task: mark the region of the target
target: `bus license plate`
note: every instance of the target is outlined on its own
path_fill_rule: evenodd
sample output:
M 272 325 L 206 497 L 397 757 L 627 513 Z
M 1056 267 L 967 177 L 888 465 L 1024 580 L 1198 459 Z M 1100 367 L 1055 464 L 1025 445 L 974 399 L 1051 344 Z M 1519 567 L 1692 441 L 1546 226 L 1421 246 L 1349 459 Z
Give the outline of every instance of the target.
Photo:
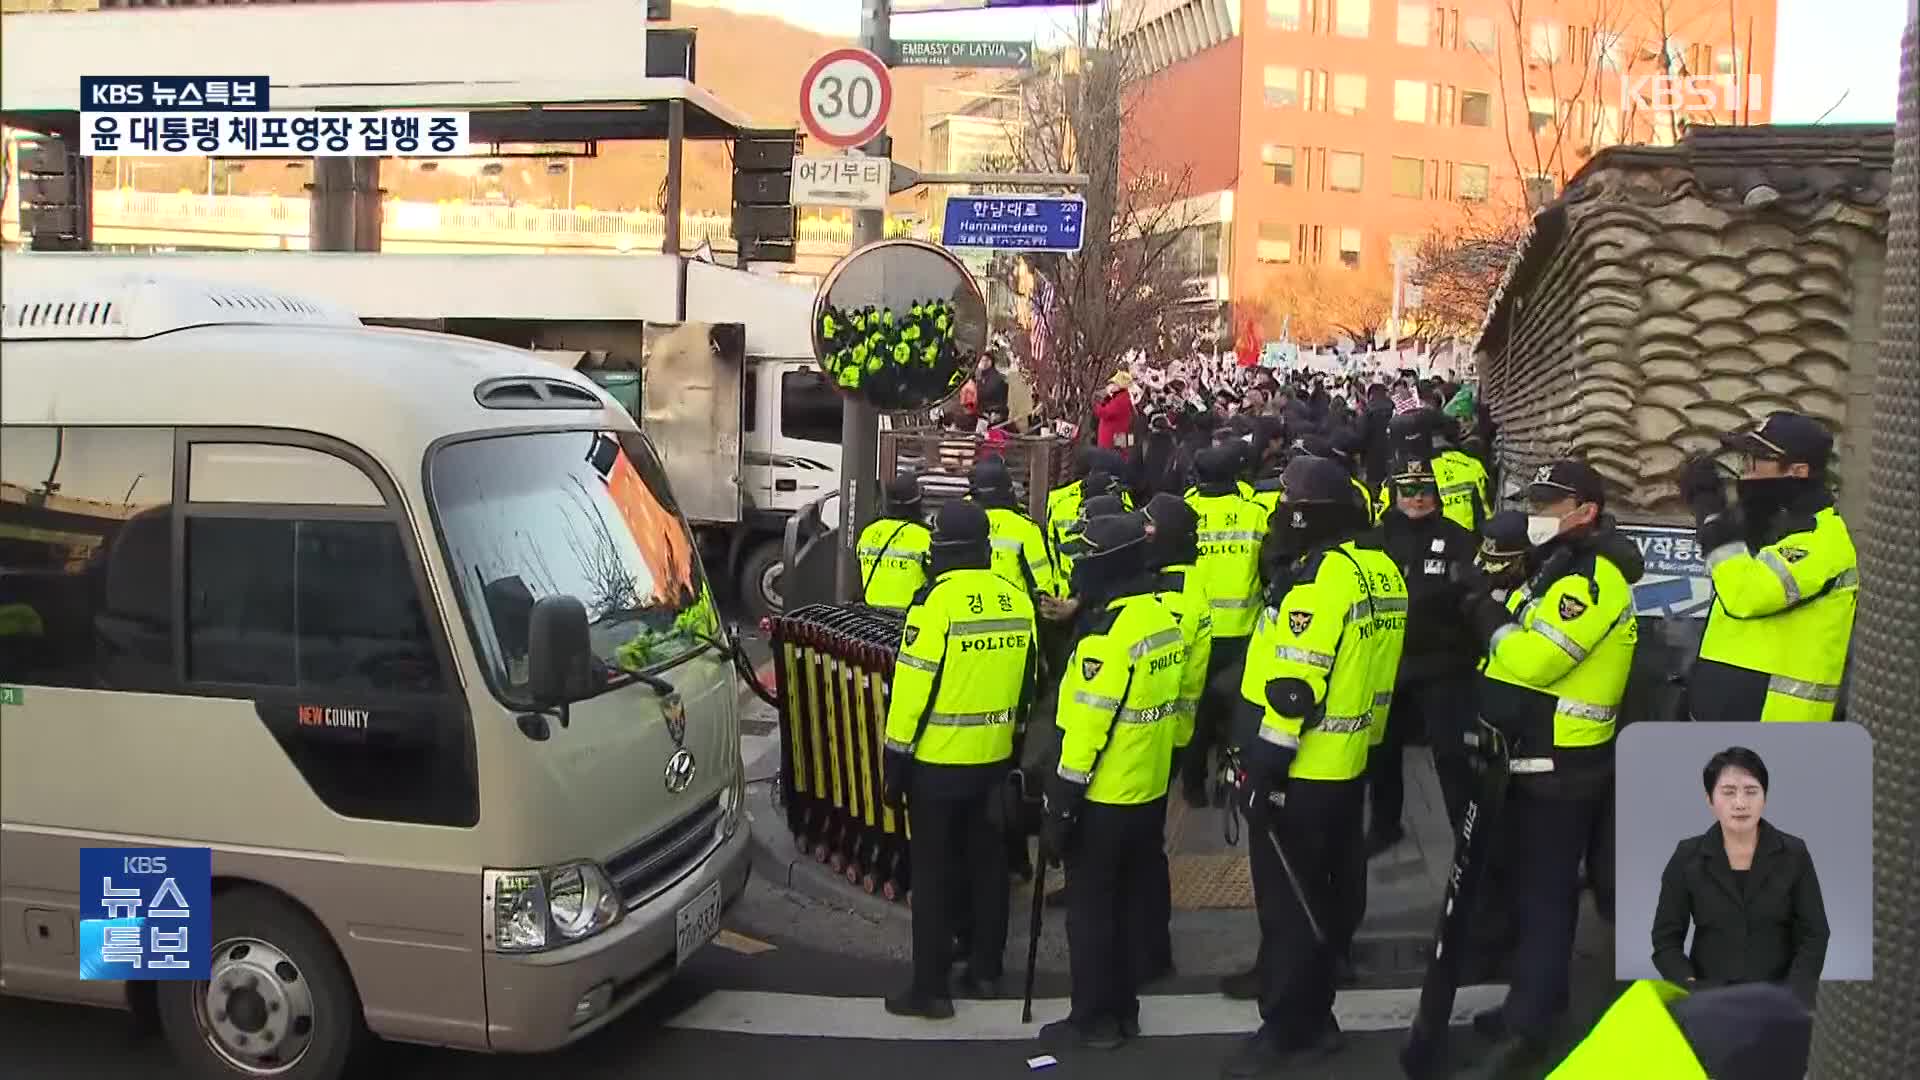
M 676 913 L 676 965 L 683 965 L 691 955 L 714 938 L 720 929 L 721 909 L 721 884 L 716 880 Z

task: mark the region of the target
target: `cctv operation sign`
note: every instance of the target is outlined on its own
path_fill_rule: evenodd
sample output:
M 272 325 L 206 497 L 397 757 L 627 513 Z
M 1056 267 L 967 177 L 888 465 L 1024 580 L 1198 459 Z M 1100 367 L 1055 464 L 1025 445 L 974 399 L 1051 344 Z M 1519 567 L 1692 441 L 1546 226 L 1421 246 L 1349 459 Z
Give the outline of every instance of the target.
M 893 92 L 886 64 L 876 55 L 864 49 L 844 48 L 830 51 L 816 60 L 804 75 L 800 90 L 800 116 L 809 135 L 824 145 L 845 149 L 861 146 L 885 129 Z

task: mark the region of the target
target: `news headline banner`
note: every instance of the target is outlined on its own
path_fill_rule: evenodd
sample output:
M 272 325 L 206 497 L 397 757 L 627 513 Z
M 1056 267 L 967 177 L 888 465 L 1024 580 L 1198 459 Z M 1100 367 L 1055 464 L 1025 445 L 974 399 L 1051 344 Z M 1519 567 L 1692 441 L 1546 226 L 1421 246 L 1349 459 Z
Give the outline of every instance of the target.
M 130 980 L 206 980 L 209 976 L 212 945 L 211 908 L 211 857 L 209 848 L 157 848 L 82 848 L 80 854 L 80 974 L 83 979 Z
M 136 112 L 141 113 L 266 111 L 269 107 L 269 77 L 261 76 L 82 76 L 80 101 L 82 112 Z
M 455 155 L 464 152 L 469 140 L 469 113 L 411 111 L 372 113 L 309 112 L 85 113 L 82 120 L 82 156 L 304 157 L 390 157 Z

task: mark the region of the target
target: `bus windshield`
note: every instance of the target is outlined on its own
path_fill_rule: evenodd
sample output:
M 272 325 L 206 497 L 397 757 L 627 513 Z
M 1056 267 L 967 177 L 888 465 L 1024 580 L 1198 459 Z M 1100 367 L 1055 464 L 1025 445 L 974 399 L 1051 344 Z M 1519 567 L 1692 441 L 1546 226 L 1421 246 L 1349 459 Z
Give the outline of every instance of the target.
M 587 609 L 594 657 L 613 685 L 622 675 L 668 664 L 714 641 L 721 633 L 689 528 L 672 499 L 661 465 L 638 434 L 599 431 L 518 433 L 456 442 L 438 449 L 430 463 L 431 494 L 452 575 L 458 583 L 476 649 L 495 687 L 509 702 L 525 700 L 529 616 L 534 602 L 548 595 L 571 595 Z

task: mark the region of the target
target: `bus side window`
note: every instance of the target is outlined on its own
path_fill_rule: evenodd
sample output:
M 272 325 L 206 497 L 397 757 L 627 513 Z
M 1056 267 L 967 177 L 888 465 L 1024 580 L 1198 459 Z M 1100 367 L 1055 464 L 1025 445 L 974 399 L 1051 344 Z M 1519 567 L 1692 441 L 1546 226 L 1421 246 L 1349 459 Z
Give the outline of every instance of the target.
M 171 644 L 171 525 L 174 431 L 169 428 L 10 426 L 0 430 L 0 683 L 163 692 L 174 686 Z

